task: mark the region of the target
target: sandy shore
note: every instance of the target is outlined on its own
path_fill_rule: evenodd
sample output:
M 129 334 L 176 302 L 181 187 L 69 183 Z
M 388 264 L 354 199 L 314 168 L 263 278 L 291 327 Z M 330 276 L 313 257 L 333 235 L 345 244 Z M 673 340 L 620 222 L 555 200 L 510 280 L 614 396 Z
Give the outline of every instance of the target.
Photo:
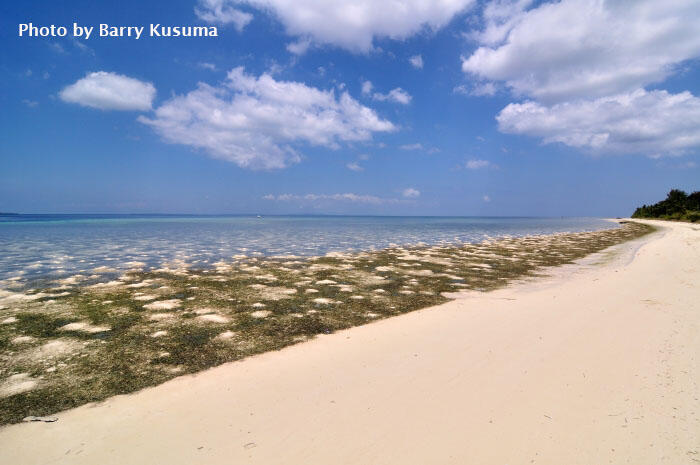
M 154 388 L 61 413 L 58 422 L 13 425 L 0 429 L 0 463 L 26 464 L 229 463 L 478 464 L 592 464 L 615 463 L 648 464 L 700 463 L 700 225 L 660 223 L 663 231 L 590 257 L 584 265 L 559 269 L 553 277 L 486 294 L 472 294 L 446 304 L 317 338 L 313 341 L 176 379 Z

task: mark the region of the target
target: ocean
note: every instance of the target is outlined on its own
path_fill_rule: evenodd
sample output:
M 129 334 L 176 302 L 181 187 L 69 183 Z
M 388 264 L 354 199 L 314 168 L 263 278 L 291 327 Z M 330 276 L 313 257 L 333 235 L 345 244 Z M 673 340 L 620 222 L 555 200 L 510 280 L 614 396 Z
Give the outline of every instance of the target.
M 230 260 L 236 255 L 257 256 L 293 255 L 302 256 L 316 256 L 331 252 L 373 250 L 395 245 L 477 242 L 490 238 L 598 230 L 616 227 L 614 223 L 597 218 L 470 217 L 290 216 L 203 216 L 181 215 L 1 215 L 0 220 L 0 287 L 30 285 L 78 274 L 90 275 L 96 272 L 116 275 L 137 265 L 145 269 L 156 268 L 172 262 L 184 262 L 195 268 L 205 268 L 216 262 Z

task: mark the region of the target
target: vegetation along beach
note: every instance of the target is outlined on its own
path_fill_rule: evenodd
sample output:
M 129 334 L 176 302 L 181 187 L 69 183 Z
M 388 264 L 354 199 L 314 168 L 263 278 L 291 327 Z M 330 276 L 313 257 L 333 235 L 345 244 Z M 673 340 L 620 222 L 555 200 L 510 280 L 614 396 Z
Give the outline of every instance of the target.
M 497 239 L 476 243 L 431 246 L 393 247 L 372 252 L 332 253 L 314 259 L 295 256 L 245 257 L 217 262 L 213 268 L 199 269 L 180 263 L 149 271 L 133 269 L 112 280 L 80 285 L 86 275 L 75 275 L 55 281 L 52 287 L 15 292 L 0 290 L 0 422 L 16 422 L 29 415 L 39 416 L 157 384 L 173 377 L 270 350 L 274 350 L 324 334 L 445 302 L 445 293 L 466 290 L 486 291 L 502 287 L 515 280 L 539 275 L 549 267 L 566 264 L 607 247 L 650 233 L 652 227 L 628 222 L 616 228 L 599 231 Z

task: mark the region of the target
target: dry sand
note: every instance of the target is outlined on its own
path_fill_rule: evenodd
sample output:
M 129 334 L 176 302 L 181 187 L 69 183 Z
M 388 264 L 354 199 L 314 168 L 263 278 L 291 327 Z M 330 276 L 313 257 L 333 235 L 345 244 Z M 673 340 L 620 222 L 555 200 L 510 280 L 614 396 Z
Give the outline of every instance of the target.
M 319 338 L 309 342 L 167 382 L 160 386 L 58 414 L 58 422 L 13 425 L 0 429 L 0 463 L 15 464 L 279 464 L 636 464 L 692 464 L 700 461 L 700 225 L 662 223 L 664 230 L 634 243 L 625 244 L 586 260 L 587 264 L 558 269 L 554 277 L 486 294 L 471 294 L 456 301 Z

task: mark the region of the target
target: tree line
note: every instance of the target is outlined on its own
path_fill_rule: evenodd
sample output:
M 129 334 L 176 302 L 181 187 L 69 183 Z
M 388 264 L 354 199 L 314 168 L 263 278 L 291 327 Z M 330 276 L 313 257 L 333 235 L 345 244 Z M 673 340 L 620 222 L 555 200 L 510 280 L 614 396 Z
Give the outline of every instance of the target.
M 695 222 L 700 221 L 700 191 L 696 191 L 690 194 L 678 189 L 673 189 L 668 194 L 666 199 L 652 205 L 644 205 L 636 209 L 631 218 L 654 218 Z

